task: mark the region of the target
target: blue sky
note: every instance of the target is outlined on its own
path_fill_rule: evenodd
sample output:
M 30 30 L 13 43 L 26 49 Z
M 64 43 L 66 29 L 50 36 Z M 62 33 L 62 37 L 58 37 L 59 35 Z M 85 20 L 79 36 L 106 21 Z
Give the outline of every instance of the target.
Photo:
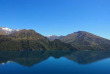
M 45 36 L 50 35 L 65 35 L 78 31 L 86 31 L 100 36 L 106 38 L 110 39 L 110 32 L 109 34 L 110 28 L 110 0 L 0 0 L 0 26 L 3 26 L 8 27 L 14 29 L 33 29 Z

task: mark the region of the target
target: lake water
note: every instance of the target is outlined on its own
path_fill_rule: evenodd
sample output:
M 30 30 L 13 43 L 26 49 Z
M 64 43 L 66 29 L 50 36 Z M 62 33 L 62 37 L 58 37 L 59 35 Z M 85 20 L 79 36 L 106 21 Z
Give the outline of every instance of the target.
M 63 51 L 0 51 L 0 74 L 110 74 L 110 51 L 70 51 L 72 50 L 65 51 L 61 50 Z

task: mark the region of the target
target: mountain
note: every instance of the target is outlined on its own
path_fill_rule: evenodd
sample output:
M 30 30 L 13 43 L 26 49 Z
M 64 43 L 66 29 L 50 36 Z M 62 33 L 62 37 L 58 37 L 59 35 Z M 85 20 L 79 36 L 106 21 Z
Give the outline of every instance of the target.
M 55 49 L 53 50 L 57 49 L 61 50 L 68 49 L 73 49 L 77 50 L 69 44 L 59 41 L 57 43 L 55 39 L 55 41 L 51 41 L 47 38 L 38 33 L 33 30 L 28 30 L 22 29 L 24 30 L 17 31 L 12 33 L 8 35 L 0 35 L 0 50 L 48 50 L 52 49 L 50 50 Z M 60 47 L 59 45 L 60 43 Z
M 31 29 L 29 30 L 24 29 L 10 34 L 8 35 L 11 37 L 17 39 L 22 39 L 35 40 L 43 39 L 47 39 L 47 38 L 38 33 Z
M 7 48 L 10 49 L 16 50 L 14 49 L 22 50 L 26 49 L 31 50 L 36 50 L 36 49 L 40 50 L 47 49 L 45 50 L 54 49 L 72 49 L 87 50 L 106 50 L 110 49 L 110 40 L 105 39 L 101 37 L 95 35 L 84 31 L 80 31 L 70 34 L 66 36 L 58 36 L 54 35 L 45 37 L 42 35 L 38 33 L 31 29 L 30 30 L 22 29 L 23 30 L 10 29 L 6 27 L 0 27 L 0 47 L 1 51 L 3 49 L 7 50 Z
M 0 35 L 7 35 L 4 31 L 0 30 Z
M 76 49 L 76 48 L 67 43 L 65 43 L 59 40 L 60 39 L 55 39 L 53 42 L 52 40 L 50 46 L 54 49 L 63 49 L 61 50 L 66 49 L 71 50 L 72 49 Z
M 50 39 L 48 40 L 51 40 L 60 39 L 64 37 L 65 36 L 61 36 L 52 35 L 50 36 L 45 36 Z
M 18 29 L 12 29 L 5 27 L 0 27 L 0 31 L 2 31 L 7 34 L 11 34 L 11 33 L 19 31 Z
M 110 40 L 105 39 L 101 37 L 95 35 L 84 31 L 80 31 L 73 33 L 66 36 L 60 39 L 62 41 L 68 43 L 77 48 L 83 50 L 81 49 L 86 50 L 93 49 L 91 50 L 95 49 L 93 50 L 98 50 L 102 49 L 105 50 L 110 49 Z

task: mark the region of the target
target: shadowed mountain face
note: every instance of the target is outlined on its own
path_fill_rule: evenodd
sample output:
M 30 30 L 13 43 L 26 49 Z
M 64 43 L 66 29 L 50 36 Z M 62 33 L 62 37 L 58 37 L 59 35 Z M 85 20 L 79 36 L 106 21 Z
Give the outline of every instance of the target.
M 50 57 L 53 56 L 51 57 L 57 58 L 64 57 L 72 61 L 74 61 L 80 64 L 89 64 L 100 60 L 105 59 L 110 57 L 110 51 L 78 51 L 64 50 L 66 51 L 62 50 L 58 51 L 60 50 L 55 50 L 53 51 L 1 51 L 0 54 L 0 62 L 1 64 L 6 63 L 9 61 L 12 61 L 20 64 L 26 66 L 30 66 L 28 67 L 35 65 L 33 64 L 37 64 L 46 60 Z
M 78 31 L 78 32 L 73 33 L 66 36 L 60 39 L 62 41 L 68 43 L 77 48 L 83 50 L 81 49 L 86 50 L 92 49 L 97 50 L 101 49 L 104 50 L 110 49 L 110 40 L 105 39 L 101 37 L 97 36 L 87 32 L 82 31 Z
M 4 31 L 0 30 L 0 35 L 7 35 Z
M 21 30 L 17 32 L 12 33 L 8 35 L 0 35 L 0 50 L 37 50 L 35 49 L 40 50 L 45 50 L 60 49 L 58 50 L 63 49 L 61 50 L 67 49 L 71 49 L 75 50 L 73 49 L 77 50 L 69 44 L 62 42 L 59 40 L 49 41 L 49 39 L 36 32 L 33 30 L 27 30 L 23 29 L 25 30 Z M 59 42 L 56 42 L 57 41 Z

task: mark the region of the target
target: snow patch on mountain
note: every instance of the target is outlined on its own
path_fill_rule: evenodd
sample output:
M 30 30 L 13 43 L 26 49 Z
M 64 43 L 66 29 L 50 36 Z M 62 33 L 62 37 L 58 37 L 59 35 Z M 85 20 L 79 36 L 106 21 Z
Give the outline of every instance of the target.
M 48 40 L 51 40 L 60 39 L 64 37 L 65 36 L 60 35 L 62 36 L 53 35 L 49 35 L 51 36 L 45 36 L 50 39 Z
M 4 31 L 5 33 L 10 34 L 17 31 L 21 31 L 18 29 L 11 29 L 7 27 L 0 27 L 0 30 Z
M 55 35 L 48 35 L 50 36 L 45 36 L 48 37 L 59 37 Z

